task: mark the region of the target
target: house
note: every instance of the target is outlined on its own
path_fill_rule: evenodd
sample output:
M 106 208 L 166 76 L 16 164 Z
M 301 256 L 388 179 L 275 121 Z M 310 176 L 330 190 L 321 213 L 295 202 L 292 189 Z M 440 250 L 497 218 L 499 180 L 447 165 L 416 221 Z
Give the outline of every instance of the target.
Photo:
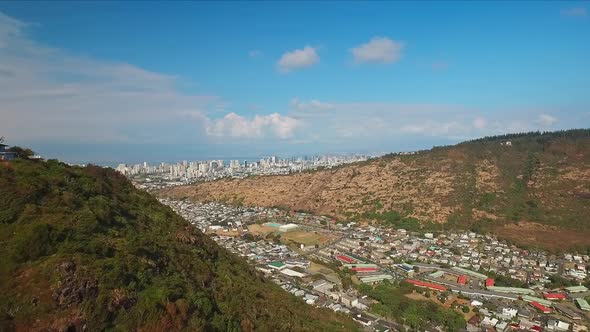
M 485 281 L 485 283 L 486 287 L 490 287 L 495 285 L 495 280 L 491 278 L 487 278 Z
M 580 324 L 573 324 L 572 331 L 573 332 L 587 332 L 588 330 L 589 329 L 585 326 Z
M 571 293 L 576 293 L 587 292 L 588 290 L 589 289 L 584 286 L 573 286 L 569 287 L 566 287 L 565 289 L 568 293 L 573 294 Z
M 372 323 L 373 322 L 369 319 L 360 315 L 355 316 L 357 317 L 353 317 L 353 321 L 354 320 L 365 326 L 370 326 Z
M 286 267 L 286 264 L 285 264 L 281 262 L 272 262 L 268 264 L 268 267 L 273 268 L 271 269 L 281 270 Z
M 528 319 L 533 317 L 533 313 L 527 308 L 523 307 L 520 307 L 518 311 L 518 317 Z
M 562 304 L 555 304 L 555 309 L 562 314 L 569 318 L 573 320 L 578 320 L 582 319 L 582 314 Z
M 405 280 L 417 287 L 426 288 L 432 290 L 439 291 L 443 292 L 447 290 L 447 288 L 441 285 L 432 283 L 424 282 L 418 280 L 410 279 Z
M 458 284 L 465 285 L 467 282 L 467 277 L 464 275 L 460 275 L 459 277 L 458 275 L 457 282 Z
M 351 296 L 347 294 L 343 294 L 342 296 L 341 294 L 340 300 L 342 303 L 343 304 L 348 307 L 353 307 L 357 305 L 358 303 L 358 298 Z
M 569 331 L 570 324 L 566 323 L 567 322 L 558 321 L 553 319 L 549 319 L 546 326 L 547 328 L 547 330 L 554 331 Z
M 497 332 L 502 332 L 506 331 L 508 327 L 508 323 L 506 322 L 500 322 L 496 324 L 495 328 Z
M 582 310 L 586 311 L 590 311 L 590 306 L 586 300 L 581 298 L 576 298 L 575 301 L 577 306 Z
M 546 293 L 542 296 L 547 300 L 564 300 L 566 299 L 566 295 L 562 293 Z
M 5 161 L 16 159 L 17 155 L 15 152 L 13 152 L 9 151 L 8 146 L 0 143 L 0 160 Z
M 516 317 L 518 313 L 518 310 L 513 308 L 508 308 L 504 307 L 502 310 L 502 316 L 509 318 L 507 319 L 512 319 Z
M 467 323 L 472 326 L 477 327 L 480 325 L 480 317 L 477 315 L 475 315 L 471 317 Z
M 396 263 L 395 268 L 408 278 L 412 278 L 414 274 L 414 267 L 411 265 L 407 264 L 403 263 L 405 264 L 397 264 Z
M 492 327 L 496 325 L 499 321 L 499 320 L 495 318 L 491 318 L 487 316 L 486 316 L 481 323 L 481 325 L 487 326 L 491 326 Z
M 311 285 L 314 290 L 322 289 L 323 288 L 328 285 L 329 282 L 323 279 L 319 279 L 319 280 L 314 281 Z
M 316 304 L 314 303 L 318 300 L 319 296 L 307 293 L 306 293 L 304 297 L 305 300 L 307 304 Z
M 484 303 L 476 300 L 474 300 L 471 302 L 471 306 L 476 307 L 482 306 L 483 304 Z
M 530 305 L 542 312 L 546 314 L 551 313 L 551 309 L 537 302 L 533 301 L 534 302 L 530 302 Z

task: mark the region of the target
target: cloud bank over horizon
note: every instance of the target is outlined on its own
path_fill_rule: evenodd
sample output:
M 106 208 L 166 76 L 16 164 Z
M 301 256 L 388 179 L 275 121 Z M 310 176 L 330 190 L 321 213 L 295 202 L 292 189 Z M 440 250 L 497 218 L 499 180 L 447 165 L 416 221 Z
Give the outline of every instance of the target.
M 362 96 L 319 91 L 298 98 L 296 91 L 274 98 L 272 102 L 253 111 L 219 90 L 202 88 L 201 78 L 165 73 L 128 62 L 86 55 L 40 41 L 30 31 L 43 29 L 42 24 L 34 26 L 0 12 L 0 134 L 15 144 L 168 144 L 197 144 L 214 150 L 243 153 L 248 146 L 256 146 L 260 151 L 351 150 L 379 150 L 404 148 L 402 142 L 419 142 L 423 145 L 451 142 L 502 133 L 560 129 L 590 124 L 576 106 L 568 103 L 544 106 L 507 103 L 503 106 L 490 106 L 464 102 L 405 100 Z M 365 43 L 334 49 L 327 39 L 322 46 L 322 65 L 342 67 L 338 75 L 344 76 L 349 70 L 362 71 L 361 64 L 377 64 L 384 68 L 401 66 L 412 60 L 407 42 L 381 35 L 367 38 Z M 267 66 L 269 73 L 259 70 L 260 75 L 268 75 L 279 90 L 283 81 L 294 81 L 304 85 L 318 75 L 323 75 L 318 48 L 302 43 L 303 47 L 283 51 L 279 58 L 270 59 L 273 52 L 260 48 L 243 51 L 258 66 Z M 430 61 L 433 69 L 449 71 L 448 62 Z M 585 11 L 569 9 L 560 15 L 585 16 Z M 348 70 L 345 58 L 352 57 L 358 68 Z M 251 97 L 250 104 L 265 104 L 265 98 Z M 186 82 L 198 82 L 197 89 L 186 89 Z M 337 52 L 342 62 L 332 60 Z M 264 91 L 270 98 L 274 91 Z

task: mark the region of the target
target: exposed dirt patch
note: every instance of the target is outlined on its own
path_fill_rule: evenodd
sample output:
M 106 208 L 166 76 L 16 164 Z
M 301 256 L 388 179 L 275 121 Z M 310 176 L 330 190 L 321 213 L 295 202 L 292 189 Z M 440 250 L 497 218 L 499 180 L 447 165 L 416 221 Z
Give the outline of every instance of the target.
M 281 239 L 284 241 L 293 241 L 298 243 L 302 243 L 307 246 L 312 246 L 317 244 L 320 245 L 328 241 L 334 237 L 323 234 L 316 234 L 312 232 L 298 231 L 293 231 L 291 232 L 281 233 Z
M 455 178 L 452 173 L 452 160 L 444 159 L 435 164 L 402 163 L 397 157 L 384 164 L 376 162 L 317 172 L 292 174 L 288 176 L 266 176 L 247 179 L 214 181 L 191 186 L 185 186 L 164 190 L 161 195 L 177 198 L 189 197 L 202 201 L 219 201 L 230 202 L 239 201 L 248 206 L 282 207 L 291 209 L 311 211 L 315 213 L 345 218 L 347 213 L 357 214 L 376 210 L 381 212 L 391 210 L 403 211 L 411 206 L 412 215 L 420 219 L 439 222 L 445 222 L 456 206 L 446 206 L 446 202 L 450 202 L 449 196 L 453 194 Z
M 263 237 L 267 235 L 269 233 L 273 233 L 278 231 L 278 228 L 256 224 L 251 224 L 253 225 L 248 225 L 248 231 L 253 235 L 258 235 Z
M 476 189 L 482 192 L 493 192 L 499 190 L 499 179 L 500 173 L 499 169 L 493 161 L 488 160 L 484 160 L 476 165 Z
M 568 230 L 563 230 L 556 227 L 530 222 L 521 222 L 517 224 L 512 223 L 496 228 L 495 233 L 501 238 L 508 239 L 518 244 L 533 247 L 541 247 L 549 250 L 556 251 L 565 250 L 574 246 L 590 246 L 590 237 L 587 233 Z

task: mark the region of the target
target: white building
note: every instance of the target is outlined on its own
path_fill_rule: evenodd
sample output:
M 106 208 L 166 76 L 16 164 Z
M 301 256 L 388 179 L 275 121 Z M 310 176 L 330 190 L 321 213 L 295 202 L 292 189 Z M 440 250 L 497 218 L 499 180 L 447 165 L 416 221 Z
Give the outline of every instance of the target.
M 279 226 L 278 230 L 281 232 L 286 232 L 291 231 L 299 227 L 298 226 L 297 224 L 289 223 L 291 224 L 287 224 Z

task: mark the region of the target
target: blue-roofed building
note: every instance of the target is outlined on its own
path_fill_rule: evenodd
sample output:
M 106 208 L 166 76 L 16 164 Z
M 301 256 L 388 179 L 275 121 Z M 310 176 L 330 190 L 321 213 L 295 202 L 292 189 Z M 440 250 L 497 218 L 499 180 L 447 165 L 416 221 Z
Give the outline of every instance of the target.
M 0 160 L 6 161 L 15 159 L 17 156 L 18 155 L 14 152 L 8 150 L 8 146 L 0 143 Z
M 402 264 L 396 264 L 395 266 L 401 273 L 410 278 L 413 277 L 414 273 L 414 268 L 413 266 L 409 264 L 404 263 Z

